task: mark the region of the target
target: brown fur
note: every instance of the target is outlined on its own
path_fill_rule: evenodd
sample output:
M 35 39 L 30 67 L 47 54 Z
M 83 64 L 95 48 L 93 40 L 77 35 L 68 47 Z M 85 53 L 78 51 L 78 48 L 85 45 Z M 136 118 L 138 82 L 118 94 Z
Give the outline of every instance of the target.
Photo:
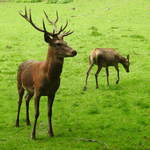
M 117 71 L 118 77 L 117 81 L 116 82 L 117 85 L 119 82 L 119 69 L 118 64 L 121 63 L 125 69 L 127 73 L 128 71 L 129 73 L 129 64 L 130 66 L 129 59 L 129 55 L 126 57 L 128 58 L 126 58 L 122 56 L 116 51 L 112 48 L 97 48 L 95 49 L 91 52 L 91 53 L 89 57 L 89 69 L 88 69 L 85 83 L 84 90 L 86 90 L 87 86 L 87 82 L 89 74 L 93 66 L 93 65 L 97 65 L 98 67 L 98 69 L 95 75 L 96 83 L 96 88 L 98 88 L 98 78 L 97 78 L 100 71 L 101 71 L 102 67 L 105 67 L 106 69 L 107 81 L 108 86 L 109 84 L 109 80 L 108 78 L 109 74 L 108 67 L 110 66 L 114 66 Z
M 39 116 L 39 109 L 40 97 L 43 96 L 47 96 L 48 98 L 48 114 L 49 132 L 48 130 L 49 136 L 54 136 L 53 132 L 51 119 L 52 115 L 52 107 L 56 92 L 59 87 L 60 83 L 60 77 L 62 70 L 64 61 L 64 57 L 74 57 L 77 53 L 77 52 L 67 45 L 67 44 L 63 39 L 63 37 L 69 35 L 70 33 L 71 32 L 62 33 L 66 35 L 64 35 L 60 34 L 60 30 L 59 33 L 50 33 L 45 30 L 47 29 L 41 30 L 43 29 L 38 29 L 39 31 L 44 32 L 44 37 L 45 41 L 49 44 L 48 49 L 47 57 L 45 61 L 38 61 L 32 60 L 24 62 L 20 64 L 17 75 L 17 82 L 19 98 L 18 105 L 18 110 L 16 122 L 16 126 L 19 127 L 19 117 L 22 100 L 24 93 L 25 89 L 27 91 L 26 100 L 26 119 L 27 125 L 30 125 L 29 112 L 29 104 L 30 100 L 34 95 L 35 109 L 35 116 L 34 125 L 32 133 L 32 139 L 36 139 L 36 126 L 37 120 Z M 26 20 L 30 22 L 28 18 L 26 10 L 25 11 L 25 15 L 20 14 L 26 19 Z

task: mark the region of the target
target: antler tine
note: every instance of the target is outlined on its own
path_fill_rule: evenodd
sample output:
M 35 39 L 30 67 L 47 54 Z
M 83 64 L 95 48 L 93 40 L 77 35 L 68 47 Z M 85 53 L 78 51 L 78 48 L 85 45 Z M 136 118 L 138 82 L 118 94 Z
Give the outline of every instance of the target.
M 51 21 L 45 11 L 44 12 L 44 13 L 46 17 L 46 18 L 50 24 L 52 24 L 54 28 L 53 31 L 53 33 L 54 35 L 57 29 L 56 23 L 58 22 L 59 17 L 58 16 L 58 12 L 56 10 L 56 20 L 55 21 Z
M 73 33 L 75 31 L 71 31 L 69 30 L 68 32 L 64 32 L 62 35 L 62 37 L 67 36 Z
M 56 10 L 56 20 L 54 22 L 50 20 L 48 16 L 44 10 L 43 10 L 46 17 L 49 23 L 53 25 L 57 23 L 59 18 L 58 16 L 58 12 Z
M 29 16 L 32 23 L 32 21 L 31 11 L 31 7 L 29 10 Z
M 56 11 L 56 16 L 55 25 L 57 23 L 59 18 L 58 15 L 58 11 Z
M 66 28 L 68 24 L 68 19 L 64 27 L 62 26 L 61 25 L 60 29 L 57 34 L 59 34 L 66 29 Z
M 66 24 L 63 29 L 63 32 L 65 30 L 68 25 L 68 21 L 67 19 Z
M 43 21 L 43 28 L 45 32 L 47 32 L 46 29 L 44 21 L 44 18 Z
M 27 11 L 25 6 L 25 12 L 24 16 L 21 12 L 21 10 L 19 13 L 22 17 L 27 18 Z
M 27 16 L 27 9 L 25 5 L 25 16 Z
M 31 13 L 31 7 L 29 10 L 29 22 L 33 24 Z
M 49 18 L 45 11 L 43 9 L 44 15 L 45 13 L 46 19 L 47 19 L 49 23 L 53 25 L 53 23 Z
M 45 23 L 43 23 L 44 25 L 43 26 L 44 30 L 41 29 L 34 24 L 32 20 L 31 9 L 29 9 L 29 13 L 27 13 L 27 10 L 25 6 L 25 11 L 23 15 L 20 11 L 19 14 L 26 20 L 37 30 L 41 32 L 45 32 L 50 35 L 52 36 L 54 34 L 46 31 Z
M 62 31 L 63 27 L 62 24 L 57 34 L 60 34 Z
M 57 30 L 56 22 L 57 23 L 59 18 L 58 15 L 58 11 L 56 11 L 56 20 L 54 21 L 54 25 L 55 29 L 54 27 L 53 32 L 55 35 L 55 31 Z

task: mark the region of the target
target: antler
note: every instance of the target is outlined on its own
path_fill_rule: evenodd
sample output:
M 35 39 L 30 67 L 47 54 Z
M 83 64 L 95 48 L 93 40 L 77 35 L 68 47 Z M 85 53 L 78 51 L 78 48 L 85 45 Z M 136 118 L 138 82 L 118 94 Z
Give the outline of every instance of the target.
M 57 29 L 56 23 L 57 23 L 59 18 L 58 17 L 58 12 L 56 10 L 56 20 L 55 21 L 51 21 L 45 11 L 44 12 L 44 13 L 46 17 L 46 18 L 50 24 L 52 24 L 54 28 L 53 31 L 53 33 L 55 33 Z
M 61 25 L 60 29 L 57 34 L 60 34 L 62 31 L 63 33 L 61 35 L 62 37 L 67 36 L 73 33 L 74 32 L 69 30 L 68 32 L 63 32 L 65 30 L 68 25 L 68 21 L 67 19 L 65 26 L 64 27 L 62 26 Z
M 59 17 L 58 18 L 58 13 L 56 10 L 56 19 L 55 21 L 51 21 L 45 11 L 44 12 L 45 15 L 47 20 L 48 20 L 49 23 L 53 25 L 53 33 L 47 31 L 45 26 L 44 19 L 43 20 L 43 29 L 41 29 L 33 23 L 31 13 L 31 9 L 29 9 L 29 13 L 27 13 L 27 10 L 25 6 L 25 11 L 23 15 L 20 11 L 19 14 L 27 21 L 37 30 L 41 32 L 43 32 L 49 34 L 51 36 L 56 36 L 62 34 L 60 35 L 63 36 L 61 37 L 67 36 L 73 33 L 73 31 L 64 32 L 63 31 L 65 30 L 68 25 L 68 21 L 66 21 L 66 23 L 64 27 L 62 25 L 59 30 L 60 31 L 56 31 L 57 29 L 56 22 L 57 24 Z M 61 34 L 61 32 L 63 32 L 63 33 Z
M 66 21 L 66 23 L 64 27 L 62 25 L 60 28 L 58 32 L 57 33 L 57 28 L 56 23 L 58 22 L 59 16 L 58 18 L 58 13 L 56 10 L 56 20 L 55 21 L 51 21 L 45 11 L 44 10 L 44 15 L 45 13 L 46 18 L 50 24 L 52 24 L 54 28 L 53 30 L 53 34 L 58 35 L 65 30 L 68 25 L 68 21 Z M 62 37 L 67 36 L 73 33 L 73 31 L 70 31 L 62 33 L 61 37 L 62 35 Z
M 25 11 L 23 15 L 20 11 L 19 14 L 26 20 L 37 30 L 41 32 L 44 32 L 45 34 L 45 32 L 50 35 L 53 36 L 53 33 L 48 32 L 46 29 L 45 24 L 43 19 L 43 26 L 44 30 L 39 28 L 40 27 L 38 27 L 33 23 L 31 13 L 31 9 L 29 9 L 29 13 L 28 15 L 27 10 L 25 6 Z
M 73 33 L 75 31 L 71 31 L 69 30 L 68 32 L 64 32 L 62 35 L 62 37 L 67 36 Z

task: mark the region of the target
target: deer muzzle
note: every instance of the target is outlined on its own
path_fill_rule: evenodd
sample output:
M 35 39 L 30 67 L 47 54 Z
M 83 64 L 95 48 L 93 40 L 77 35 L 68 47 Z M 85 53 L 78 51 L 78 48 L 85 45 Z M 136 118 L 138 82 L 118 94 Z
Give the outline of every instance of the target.
M 128 67 L 127 69 L 126 67 L 126 72 L 129 73 L 130 72 Z
M 77 55 L 77 51 L 73 50 L 71 53 L 73 57 Z

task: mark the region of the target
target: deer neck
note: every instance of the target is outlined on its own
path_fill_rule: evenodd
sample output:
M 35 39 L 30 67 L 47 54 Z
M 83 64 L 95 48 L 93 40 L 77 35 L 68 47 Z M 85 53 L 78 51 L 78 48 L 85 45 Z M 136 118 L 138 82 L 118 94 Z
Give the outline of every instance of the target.
M 122 56 L 119 56 L 119 62 L 123 65 L 124 65 L 126 58 Z
M 53 78 L 58 79 L 60 77 L 62 70 L 63 66 L 64 58 L 60 58 L 56 56 L 55 50 L 51 47 L 49 45 L 47 56 L 45 69 L 48 74 L 48 78 Z

